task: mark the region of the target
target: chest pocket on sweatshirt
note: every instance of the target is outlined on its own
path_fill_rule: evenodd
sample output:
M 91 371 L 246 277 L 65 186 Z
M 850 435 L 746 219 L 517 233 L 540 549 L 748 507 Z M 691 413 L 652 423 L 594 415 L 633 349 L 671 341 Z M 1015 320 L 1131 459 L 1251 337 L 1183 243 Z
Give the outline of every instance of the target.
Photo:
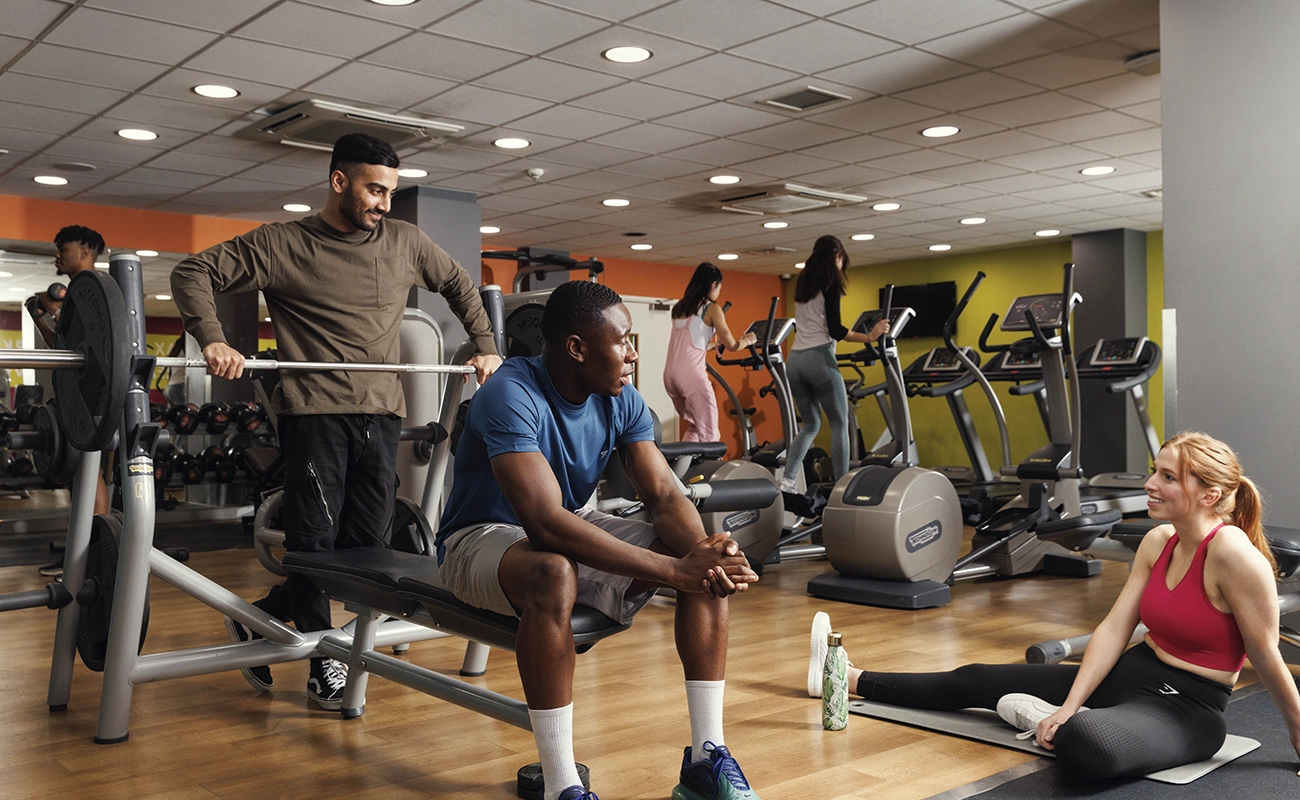
M 375 259 L 373 287 L 368 285 L 364 288 L 367 293 L 366 302 L 371 303 L 377 308 L 383 308 L 396 304 L 405 304 L 411 285 L 411 279 L 408 273 L 408 259 L 402 255 Z

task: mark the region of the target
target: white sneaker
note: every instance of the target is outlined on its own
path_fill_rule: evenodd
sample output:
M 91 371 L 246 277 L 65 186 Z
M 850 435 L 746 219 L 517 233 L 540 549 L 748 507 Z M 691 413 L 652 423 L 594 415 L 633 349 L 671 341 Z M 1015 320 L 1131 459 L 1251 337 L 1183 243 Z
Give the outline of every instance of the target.
M 1036 735 L 1038 726 L 1041 721 L 1059 710 L 1060 706 L 1051 704 L 1035 696 L 1022 693 L 1011 693 L 1000 698 L 997 704 L 997 713 L 1005 721 L 1022 732 L 1015 737 L 1020 740 L 1028 739 Z M 1080 711 L 1089 710 L 1085 707 L 1081 707 Z
M 827 639 L 831 629 L 828 613 L 818 611 L 814 616 L 812 623 L 810 638 L 810 655 L 807 678 L 807 690 L 810 697 L 818 698 L 822 697 L 823 674 L 828 648 Z
M 781 492 L 786 493 L 797 493 L 797 485 L 795 480 L 785 477 L 781 477 L 778 482 L 778 487 Z

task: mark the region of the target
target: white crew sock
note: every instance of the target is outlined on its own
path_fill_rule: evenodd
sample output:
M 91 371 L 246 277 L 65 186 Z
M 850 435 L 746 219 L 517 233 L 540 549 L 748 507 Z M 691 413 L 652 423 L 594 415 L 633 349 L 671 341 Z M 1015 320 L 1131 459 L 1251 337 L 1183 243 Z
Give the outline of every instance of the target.
M 544 785 L 544 800 L 556 800 L 561 792 L 568 787 L 582 784 L 575 763 L 572 741 L 572 725 L 573 703 L 560 708 L 540 710 L 529 708 L 528 711 L 543 773 Z
M 692 737 L 692 762 L 699 761 L 706 757 L 703 745 L 707 741 L 719 746 L 724 745 L 723 734 L 723 704 L 725 680 L 709 681 L 687 680 L 685 684 Z

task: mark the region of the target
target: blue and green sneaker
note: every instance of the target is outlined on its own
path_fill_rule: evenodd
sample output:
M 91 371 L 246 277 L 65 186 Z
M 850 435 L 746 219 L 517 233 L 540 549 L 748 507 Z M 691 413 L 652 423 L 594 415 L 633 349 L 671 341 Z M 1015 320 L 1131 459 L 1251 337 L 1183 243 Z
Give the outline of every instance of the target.
M 750 787 L 738 764 L 726 747 L 707 742 L 703 745 L 707 757 L 697 762 L 691 762 L 692 746 L 685 749 L 679 783 L 672 792 L 672 800 L 759 800 L 758 796 Z

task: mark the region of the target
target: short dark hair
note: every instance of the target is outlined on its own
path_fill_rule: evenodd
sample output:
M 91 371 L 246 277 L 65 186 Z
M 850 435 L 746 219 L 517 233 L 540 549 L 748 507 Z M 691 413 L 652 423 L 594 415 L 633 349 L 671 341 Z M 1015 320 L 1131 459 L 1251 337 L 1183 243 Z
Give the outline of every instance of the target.
M 607 286 L 589 281 L 574 280 L 560 285 L 551 294 L 547 301 L 540 324 L 541 332 L 546 344 L 559 345 L 570 335 L 604 324 L 604 311 L 622 302 L 620 295 Z
M 332 153 L 330 168 L 330 174 L 340 169 L 347 173 L 346 165 L 357 164 L 370 164 L 396 168 L 400 167 L 400 160 L 389 143 L 372 135 L 361 133 L 352 133 L 343 136 L 336 140 Z
M 54 239 L 54 244 L 59 248 L 68 243 L 78 243 L 94 251 L 97 258 L 107 249 L 103 237 L 96 231 L 87 227 L 78 225 L 71 225 L 63 228 L 58 231 Z

